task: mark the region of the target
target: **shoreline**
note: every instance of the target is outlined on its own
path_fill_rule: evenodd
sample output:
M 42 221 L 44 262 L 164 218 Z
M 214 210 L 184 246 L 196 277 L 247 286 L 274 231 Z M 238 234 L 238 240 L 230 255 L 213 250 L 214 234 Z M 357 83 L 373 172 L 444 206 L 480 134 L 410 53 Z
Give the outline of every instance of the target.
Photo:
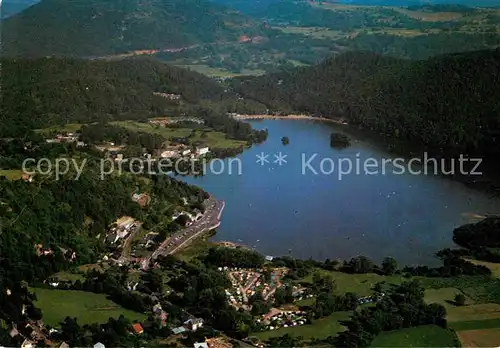
M 197 221 L 192 225 L 181 230 L 165 239 L 153 253 L 143 261 L 143 268 L 147 266 L 151 260 L 155 260 L 158 256 L 163 255 L 173 254 L 177 251 L 187 246 L 191 241 L 195 240 L 204 234 L 219 227 L 221 223 L 221 216 L 225 207 L 225 202 L 221 200 L 216 200 L 213 196 L 209 196 L 208 201 L 213 201 L 215 211 L 212 212 L 206 211 L 205 214 L 209 214 L 216 213 L 215 221 L 211 224 L 204 220 L 207 216 Z M 178 238 L 185 236 L 185 233 L 191 229 L 199 229 L 177 244 L 168 248 L 168 244 Z
M 266 119 L 277 120 L 307 120 L 318 121 L 322 122 L 333 123 L 341 125 L 348 125 L 348 123 L 342 119 L 333 119 L 322 117 L 318 117 L 306 115 L 295 114 L 285 115 L 286 116 L 272 115 L 258 114 L 254 115 L 248 114 L 240 114 L 232 117 L 237 120 L 257 120 L 262 119 L 262 120 Z

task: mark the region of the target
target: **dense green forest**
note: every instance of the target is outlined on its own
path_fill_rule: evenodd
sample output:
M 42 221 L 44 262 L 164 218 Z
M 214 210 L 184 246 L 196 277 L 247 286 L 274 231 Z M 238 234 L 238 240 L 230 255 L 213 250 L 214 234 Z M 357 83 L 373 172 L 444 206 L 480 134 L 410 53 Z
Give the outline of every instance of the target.
M 234 89 L 249 98 L 255 99 L 275 110 L 288 111 L 303 111 L 334 118 L 345 118 L 351 123 L 383 133 L 393 137 L 417 141 L 430 147 L 460 151 L 480 152 L 492 155 L 500 152 L 496 131 L 499 127 L 499 96 L 500 50 L 491 50 L 441 56 L 415 62 L 385 57 L 366 52 L 348 53 L 329 59 L 317 66 L 301 68 L 292 71 L 260 77 L 235 79 Z
M 135 217 L 139 219 L 147 219 L 149 212 L 141 209 L 139 205 L 131 200 L 131 195 L 141 188 L 163 202 L 176 205 L 182 204 L 182 197 L 198 196 L 199 189 L 166 177 L 155 178 L 154 184 L 146 186 L 141 182 L 140 177 L 123 175 L 106 177 L 104 181 L 99 177 L 98 165 L 89 157 L 85 169 L 76 181 L 75 176 L 69 174 L 57 181 L 47 177 L 41 177 L 35 186 L 22 180 L 11 181 L 1 178 L 0 193 L 1 200 L 0 211 L 2 231 L 0 238 L 1 259 L 0 268 L 3 277 L 16 281 L 25 280 L 31 282 L 39 279 L 43 280 L 51 274 L 70 266 L 70 260 L 66 257 L 67 250 L 75 251 L 78 265 L 96 261 L 100 252 L 104 251 L 101 239 L 96 239 L 97 235 L 104 233 L 111 223 L 123 215 Z M 42 244 L 44 249 L 51 249 L 54 254 L 38 256 L 36 252 L 35 244 Z
M 475 33 L 453 32 L 427 33 L 412 37 L 408 37 L 393 35 L 382 31 L 370 33 L 364 31 L 352 38 L 343 38 L 336 41 L 338 45 L 347 47 L 353 51 L 368 51 L 391 56 L 410 59 L 425 59 L 434 56 L 457 52 L 481 50 L 485 48 L 494 48 L 500 46 L 500 36 L 496 31 L 492 32 Z
M 229 111 L 266 110 L 262 104 L 240 100 L 235 93 L 226 92 L 223 87 L 215 81 L 201 74 L 172 66 L 150 59 L 131 59 L 111 62 L 52 58 L 33 59 L 2 60 L 2 83 L 1 118 L 0 135 L 11 137 L 24 134 L 27 130 L 71 123 L 86 123 L 128 119 L 143 120 L 157 116 L 178 116 L 182 115 L 197 116 L 207 120 L 209 126 L 233 135 L 245 139 L 245 134 L 250 128 L 245 128 L 245 132 L 240 132 L 241 124 L 234 121 L 225 115 Z M 174 101 L 152 94 L 156 92 L 180 94 L 181 101 Z
M 75 0 L 44 0 L 19 14 L 2 21 L 3 54 L 23 56 L 69 55 L 74 56 L 91 56 L 118 53 L 136 50 L 185 47 L 196 44 L 219 41 L 236 41 L 240 35 L 261 35 L 264 29 L 250 19 L 230 9 L 216 5 L 206 0 L 119 0 L 115 1 L 93 0 L 89 1 Z

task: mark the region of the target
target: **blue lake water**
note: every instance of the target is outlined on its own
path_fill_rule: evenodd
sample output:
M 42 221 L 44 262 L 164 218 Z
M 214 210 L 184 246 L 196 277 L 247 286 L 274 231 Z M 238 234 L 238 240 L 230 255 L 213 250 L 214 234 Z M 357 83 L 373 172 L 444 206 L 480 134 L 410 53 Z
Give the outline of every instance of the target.
M 386 173 L 382 174 L 382 160 L 397 157 L 380 146 L 357 137 L 350 148 L 341 150 L 330 148 L 329 136 L 338 126 L 329 124 L 294 120 L 267 120 L 251 122 L 255 128 L 267 128 L 270 136 L 265 143 L 253 146 L 235 159 L 224 160 L 225 170 L 220 174 L 222 162 L 216 165 L 203 177 L 184 177 L 185 181 L 198 186 L 226 202 L 221 224 L 214 239 L 241 242 L 267 255 L 293 255 L 300 258 L 331 259 L 345 259 L 359 255 L 365 255 L 378 262 L 385 256 L 393 256 L 402 264 L 436 264 L 435 252 L 441 248 L 453 246 L 452 233 L 454 227 L 469 222 L 470 214 L 495 214 L 500 212 L 500 201 L 483 192 L 473 190 L 456 181 L 431 175 L 398 174 L 392 172 L 393 165 L 386 165 Z M 337 167 L 332 172 L 331 163 L 337 164 L 342 159 L 345 170 L 349 159 L 355 171 L 339 179 Z M 363 164 L 368 157 L 379 163 L 367 168 L 372 175 L 365 174 Z M 279 152 L 287 156 L 281 166 L 274 162 Z M 263 166 L 256 162 L 261 153 L 269 156 Z M 287 136 L 291 143 L 285 146 L 281 142 L 282 136 Z M 361 164 L 359 173 L 355 172 L 356 160 Z M 316 153 L 309 167 L 304 164 Z

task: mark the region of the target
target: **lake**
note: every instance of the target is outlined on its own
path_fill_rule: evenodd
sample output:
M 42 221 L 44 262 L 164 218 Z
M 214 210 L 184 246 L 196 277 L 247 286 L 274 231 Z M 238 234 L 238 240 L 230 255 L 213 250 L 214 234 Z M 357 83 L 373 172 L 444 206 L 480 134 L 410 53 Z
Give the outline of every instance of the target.
M 408 168 L 403 172 L 394 162 L 385 165 L 385 173 L 382 173 L 383 160 L 394 160 L 396 156 L 379 145 L 356 134 L 350 147 L 342 150 L 330 148 L 330 135 L 333 131 L 347 129 L 337 125 L 301 120 L 267 120 L 250 122 L 256 128 L 266 128 L 270 131 L 268 140 L 247 150 L 236 158 L 213 163 L 213 168 L 203 177 L 184 177 L 185 181 L 198 186 L 226 202 L 221 224 L 214 239 L 244 243 L 266 255 L 292 255 L 299 258 L 330 259 L 346 259 L 362 254 L 379 263 L 385 256 L 395 257 L 400 264 L 421 264 L 434 265 L 439 262 L 434 256 L 435 252 L 444 247 L 453 247 L 452 232 L 455 227 L 471 221 L 472 214 L 495 214 L 500 212 L 500 200 L 445 177 L 432 175 L 433 170 L 429 168 L 429 175 L 408 173 Z M 346 174 L 349 160 L 354 171 L 339 177 L 339 164 Z M 284 135 L 291 141 L 286 147 L 281 141 Z M 261 154 L 268 156 L 264 162 L 256 163 Z M 280 151 L 284 161 L 274 164 Z M 356 163 L 360 163 L 360 171 L 355 171 Z M 422 167 L 412 166 L 414 173 Z

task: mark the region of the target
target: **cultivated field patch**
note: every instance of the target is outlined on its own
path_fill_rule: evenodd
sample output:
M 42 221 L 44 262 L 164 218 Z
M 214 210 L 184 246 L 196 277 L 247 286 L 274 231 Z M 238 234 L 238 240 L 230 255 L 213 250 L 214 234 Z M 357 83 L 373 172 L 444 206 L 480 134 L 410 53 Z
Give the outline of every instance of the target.
M 422 326 L 387 332 L 384 332 L 378 335 L 372 343 L 371 347 L 454 347 L 455 346 L 456 337 L 454 332 L 435 325 L 425 325 L 427 326 Z
M 56 326 L 67 317 L 76 317 L 80 325 L 96 323 L 103 323 L 107 322 L 109 318 L 117 318 L 122 314 L 131 321 L 136 320 L 142 321 L 146 319 L 146 315 L 144 314 L 125 309 L 116 303 L 108 299 L 105 294 L 97 294 L 83 291 L 65 290 L 57 290 L 37 288 L 29 289 L 36 294 L 37 298 L 35 305 L 42 310 L 44 322 L 49 325 Z
M 500 327 L 495 329 L 477 330 L 473 330 L 463 331 L 457 332 L 457 334 L 464 348 L 465 347 L 496 347 L 500 346 Z

